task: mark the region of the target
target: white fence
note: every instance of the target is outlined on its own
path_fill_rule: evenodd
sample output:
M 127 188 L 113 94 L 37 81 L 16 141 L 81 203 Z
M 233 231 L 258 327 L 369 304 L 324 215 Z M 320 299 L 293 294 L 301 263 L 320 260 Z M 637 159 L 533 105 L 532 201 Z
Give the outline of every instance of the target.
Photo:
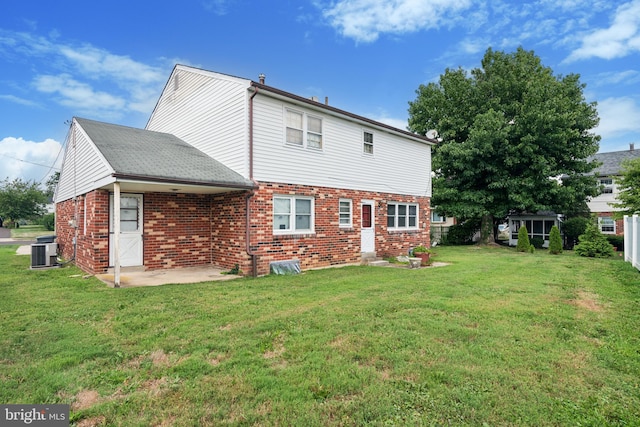
M 625 261 L 631 262 L 633 266 L 640 270 L 640 219 L 638 215 L 629 216 L 625 215 L 624 218 L 624 253 Z

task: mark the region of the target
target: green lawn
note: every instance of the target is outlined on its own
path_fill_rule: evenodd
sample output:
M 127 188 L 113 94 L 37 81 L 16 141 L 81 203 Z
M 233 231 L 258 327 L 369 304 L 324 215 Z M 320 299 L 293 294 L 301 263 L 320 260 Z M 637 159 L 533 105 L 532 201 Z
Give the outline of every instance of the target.
M 40 225 L 24 225 L 17 228 L 11 229 L 11 237 L 15 239 L 30 240 L 35 240 L 36 237 L 48 235 L 53 235 L 55 232 L 47 230 L 44 226 Z
M 149 426 L 256 425 L 334 426 L 375 425 L 571 426 L 640 425 L 640 273 L 619 259 L 584 259 L 568 253 L 555 257 L 542 250 L 527 255 L 503 248 L 437 247 L 435 259 L 450 266 L 415 270 L 401 268 L 351 267 L 312 271 L 299 275 L 147 288 L 112 289 L 93 278 L 83 278 L 74 267 L 43 271 L 28 271 L 29 257 L 13 255 L 16 247 L 0 246 L 0 403 L 71 403 L 73 421 L 81 425 Z

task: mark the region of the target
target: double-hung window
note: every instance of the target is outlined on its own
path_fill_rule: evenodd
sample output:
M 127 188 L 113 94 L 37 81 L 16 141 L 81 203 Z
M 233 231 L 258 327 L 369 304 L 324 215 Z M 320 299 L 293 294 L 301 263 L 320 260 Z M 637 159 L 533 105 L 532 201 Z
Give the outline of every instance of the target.
M 604 233 L 611 234 L 615 234 L 616 230 L 616 226 L 615 221 L 612 217 L 598 217 L 598 224 L 601 232 Z
M 364 154 L 367 154 L 372 155 L 373 153 L 373 133 L 365 131 L 363 133 L 363 150 Z
M 304 113 L 296 110 L 286 109 L 286 143 L 291 145 L 321 150 L 323 147 L 323 122 L 322 118 Z
M 352 199 L 339 199 L 339 227 L 344 228 L 348 228 L 352 227 Z
M 432 210 L 431 213 L 431 222 L 434 223 L 442 223 L 446 222 L 446 218 L 445 216 L 440 214 L 436 211 Z
M 418 205 L 411 203 L 387 203 L 387 227 L 391 230 L 395 230 L 418 229 Z
M 273 230 L 275 234 L 313 233 L 314 228 L 314 203 L 312 197 L 290 196 L 273 196 Z
M 600 179 L 600 184 L 602 187 L 602 194 L 612 194 L 613 192 L 613 179 L 611 178 L 602 178 L 604 179 Z

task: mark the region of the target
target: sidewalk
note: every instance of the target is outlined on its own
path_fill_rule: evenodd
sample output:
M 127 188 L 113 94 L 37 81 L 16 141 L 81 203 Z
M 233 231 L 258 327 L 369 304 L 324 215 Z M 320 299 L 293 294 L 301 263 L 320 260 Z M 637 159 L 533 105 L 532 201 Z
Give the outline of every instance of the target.
M 29 245 L 37 242 L 34 240 L 16 240 L 11 237 L 11 232 L 8 228 L 0 227 L 0 245 Z

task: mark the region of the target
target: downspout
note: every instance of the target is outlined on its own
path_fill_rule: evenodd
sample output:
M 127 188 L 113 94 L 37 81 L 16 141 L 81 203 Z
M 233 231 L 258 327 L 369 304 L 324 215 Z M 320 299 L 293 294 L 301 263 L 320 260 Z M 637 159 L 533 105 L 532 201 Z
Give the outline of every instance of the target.
M 250 210 L 251 198 L 255 195 L 255 191 L 251 190 L 246 197 L 246 234 L 245 238 L 246 246 L 246 252 L 251 258 L 252 271 L 251 273 L 253 277 L 257 277 L 258 273 L 257 268 L 257 253 L 253 252 L 251 248 L 251 243 L 250 220 L 251 219 Z M 249 105 L 249 178 L 254 184 L 257 189 L 258 185 L 253 176 L 253 144 L 254 140 L 253 131 L 253 102 L 254 98 L 258 93 L 258 88 L 254 86 L 255 92 L 250 96 Z

